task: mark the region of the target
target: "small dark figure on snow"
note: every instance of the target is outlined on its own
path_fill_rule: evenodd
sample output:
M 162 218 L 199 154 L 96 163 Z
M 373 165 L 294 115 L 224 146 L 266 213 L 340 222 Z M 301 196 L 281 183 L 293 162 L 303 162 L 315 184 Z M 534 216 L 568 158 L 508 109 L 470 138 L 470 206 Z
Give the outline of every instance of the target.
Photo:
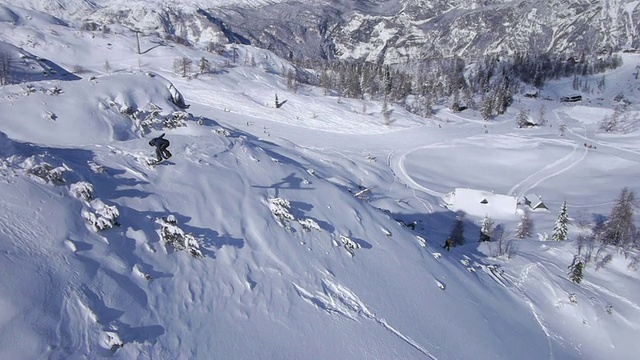
M 448 251 L 449 251 L 452 244 L 452 242 L 451 238 L 447 238 L 443 247 L 444 248 Z
M 150 140 L 149 145 L 156 147 L 156 154 L 158 163 L 164 159 L 169 159 L 172 155 L 167 149 L 170 144 L 169 140 L 164 139 L 164 133 L 157 137 Z

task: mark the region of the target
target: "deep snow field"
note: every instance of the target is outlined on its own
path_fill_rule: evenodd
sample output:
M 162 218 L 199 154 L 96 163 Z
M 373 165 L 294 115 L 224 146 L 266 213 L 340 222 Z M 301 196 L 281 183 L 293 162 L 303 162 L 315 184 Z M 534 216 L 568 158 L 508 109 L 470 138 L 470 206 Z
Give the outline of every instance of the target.
M 142 54 L 136 54 L 136 39 L 126 28 L 108 33 L 80 31 L 59 20 L 9 5 L 0 5 L 0 50 L 18 59 L 12 84 L 0 86 L 0 359 L 21 359 L 635 359 L 640 350 L 640 275 L 616 249 L 606 249 L 615 258 L 604 268 L 587 267 L 581 284 L 568 280 L 567 269 L 577 251 L 574 239 L 584 225 L 608 214 L 623 187 L 639 192 L 640 139 L 635 127 L 624 133 L 605 133 L 598 129 L 602 118 L 612 115 L 620 92 L 631 102 L 625 114 L 637 120 L 640 108 L 639 54 L 622 54 L 625 65 L 606 74 L 606 89 L 584 95 L 581 103 L 560 103 L 559 97 L 575 93 L 568 78 L 547 84 L 537 100 L 519 96 L 506 114 L 485 123 L 478 112 L 451 113 L 443 104 L 429 120 L 394 106 L 391 125 L 384 125 L 381 102 L 326 96 L 322 90 L 301 85 L 296 92 L 288 90 L 283 72 L 292 65 L 265 50 L 240 46 L 237 62 L 216 54 L 170 44 L 151 37 L 141 37 Z M 514 253 L 496 257 L 497 243 L 478 243 L 483 211 L 474 195 L 487 198 L 486 214 L 506 229 Z M 445 252 L 442 246 L 456 219 L 450 193 L 460 188 L 454 207 L 469 210 L 464 218 L 466 244 Z M 532 237 L 518 240 L 512 236 L 526 206 L 514 204 L 526 197 L 534 204 L 542 200 L 549 210 L 528 210 L 535 226 Z M 164 244 L 163 229 L 192 236 L 203 257 L 197 258 Z M 569 242 L 548 241 L 561 204 L 566 200 L 572 222 Z M 172 158 L 153 167 L 154 150 L 147 141 L 164 132 L 171 143 Z M 524 108 L 535 118 L 541 105 L 547 110 L 545 126 L 517 129 L 515 117 Z M 183 56 L 194 60 L 194 77 L 175 75 L 172 63 Z M 198 60 L 205 56 L 217 71 L 195 76 Z M 174 101 L 181 97 L 189 107 L 181 110 Z M 275 108 L 274 95 L 286 104 Z M 602 74 L 589 79 L 596 85 Z

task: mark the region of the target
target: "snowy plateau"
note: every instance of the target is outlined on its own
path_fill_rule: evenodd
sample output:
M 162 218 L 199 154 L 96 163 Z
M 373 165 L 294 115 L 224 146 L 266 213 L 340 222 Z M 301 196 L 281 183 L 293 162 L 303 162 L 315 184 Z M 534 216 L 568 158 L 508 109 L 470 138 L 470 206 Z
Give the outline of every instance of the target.
M 290 89 L 285 75 L 294 65 L 276 53 L 253 45 L 232 45 L 238 58 L 168 41 L 154 35 L 136 36 L 129 27 L 112 25 L 109 32 L 84 29 L 76 21 L 98 5 L 91 1 L 0 1 L 0 166 L 0 359 L 483 359 L 492 360 L 637 359 L 640 355 L 640 250 L 598 246 L 579 283 L 573 280 L 568 270 L 579 250 L 579 238 L 610 215 L 623 188 L 639 194 L 640 156 L 640 54 L 621 52 L 622 66 L 585 79 L 600 86 L 584 93 L 573 88 L 571 78 L 552 79 L 533 97 L 517 94 L 507 112 L 485 121 L 478 110 L 453 111 L 444 104 L 436 104 L 431 117 L 419 117 L 399 105 L 374 99 L 351 99 L 307 84 Z M 176 59 L 207 59 L 213 71 L 183 75 L 175 72 Z M 149 141 L 164 132 L 173 157 L 158 164 Z M 565 201 L 569 219 L 567 241 L 552 241 L 553 229 Z M 487 215 L 504 231 L 498 240 L 478 242 Z M 534 117 L 545 108 L 545 122 L 533 127 L 516 127 L 516 118 L 525 110 Z M 619 131 L 603 131 L 601 124 L 624 107 L 624 127 Z M 465 242 L 446 250 L 443 245 L 457 223 L 462 225 Z M 532 224 L 526 237 L 515 236 L 525 215 Z M 245 1 L 248 8 L 277 2 Z M 578 93 L 581 102 L 559 102 Z

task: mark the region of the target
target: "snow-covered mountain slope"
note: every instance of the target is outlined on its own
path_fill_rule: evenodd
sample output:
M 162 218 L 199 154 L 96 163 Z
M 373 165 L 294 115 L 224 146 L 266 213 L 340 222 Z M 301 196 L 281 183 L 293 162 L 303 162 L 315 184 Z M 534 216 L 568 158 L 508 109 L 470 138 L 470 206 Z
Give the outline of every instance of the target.
M 531 211 L 536 234 L 550 233 L 560 205 L 566 199 L 573 222 L 572 239 L 596 216 L 606 216 L 622 186 L 638 192 L 636 164 L 640 161 L 637 130 L 622 135 L 598 132 L 599 122 L 619 105 L 621 92 L 628 101 L 627 114 L 637 114 L 640 88 L 634 74 L 640 59 L 632 54 L 624 55 L 625 66 L 606 75 L 606 89 L 585 95 L 579 106 L 554 101 L 571 91 L 571 78 L 547 85 L 538 99 L 518 98 L 507 114 L 485 123 L 477 112 L 454 113 L 439 107 L 433 119 L 420 118 L 394 106 L 393 121 L 386 126 L 379 102 L 324 96 L 322 90 L 300 86 L 297 92 L 288 90 L 281 71 L 291 65 L 271 52 L 241 45 L 236 65 L 222 56 L 164 43 L 153 37 L 141 38 L 142 54 L 136 54 L 136 39 L 126 34 L 95 34 L 32 18 L 16 7 L 10 8 L 25 24 L 0 23 L 3 41 L 74 72 L 80 80 L 50 78 L 0 87 L 0 351 L 1 359 L 134 359 L 364 359 L 431 359 L 634 359 L 639 349 L 636 339 L 640 322 L 639 272 L 627 268 L 630 261 L 613 249 L 604 250 L 614 258 L 602 269 L 590 264 L 580 285 L 568 281 L 567 268 L 576 251 L 574 241 L 554 242 L 508 237 L 514 250 L 511 256 L 496 256 L 498 242 L 477 244 L 482 217 L 464 217 L 466 244 L 446 251 L 442 246 L 457 217 L 447 206 L 448 193 L 460 187 L 520 198 L 542 196 L 550 211 Z M 182 78 L 173 73 L 174 60 L 186 57 L 197 60 L 204 56 L 215 66 L 215 72 Z M 521 107 L 535 113 L 541 104 L 546 107 L 547 125 L 532 129 L 516 129 L 514 118 Z M 148 140 L 164 132 L 174 156 L 159 165 L 148 165 L 155 153 Z M 501 208 L 499 221 L 512 235 L 524 208 Z M 194 240 L 201 259 L 164 243 L 170 235 Z M 176 106 L 177 90 L 189 107 Z M 275 94 L 284 105 L 274 107 Z
M 508 1 L 500 0 L 484 2 L 455 0 L 439 1 L 414 0 L 408 1 L 260 1 L 238 0 L 204 2 L 188 0 L 158 1 L 140 0 L 128 1 L 112 0 L 98 2 L 84 1 L 36 1 L 4 1 L 10 5 L 45 11 L 78 23 L 85 21 L 105 26 L 118 24 L 182 42 L 188 42 L 203 49 L 211 43 L 241 43 L 269 49 L 288 59 L 364 59 L 375 62 L 401 63 L 425 57 L 457 55 L 470 59 L 486 54 L 501 54 L 519 52 L 538 53 L 548 51 L 573 54 L 638 49 L 640 36 L 640 8 L 636 0 Z

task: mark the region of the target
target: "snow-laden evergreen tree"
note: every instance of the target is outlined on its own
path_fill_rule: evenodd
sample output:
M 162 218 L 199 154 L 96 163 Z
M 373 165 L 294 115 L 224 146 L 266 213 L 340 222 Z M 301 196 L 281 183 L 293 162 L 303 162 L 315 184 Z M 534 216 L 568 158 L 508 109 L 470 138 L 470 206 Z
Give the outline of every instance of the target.
M 624 249 L 637 245 L 638 233 L 633 222 L 634 209 L 637 205 L 636 195 L 635 192 L 625 187 L 621 192 L 608 218 L 601 227 L 598 232 L 598 238 L 605 244 L 618 246 Z
M 492 94 L 486 94 L 485 97 L 482 102 L 481 106 L 481 110 L 480 110 L 483 120 L 488 121 L 493 117 L 493 107 L 494 99 Z
M 200 74 L 204 74 L 210 72 L 211 69 L 209 60 L 207 60 L 203 55 L 198 62 L 198 66 L 200 73 Z
M 531 237 L 531 235 L 533 231 L 533 222 L 527 210 L 525 210 L 523 216 L 522 214 L 521 220 L 516 229 L 515 237 L 522 239 L 526 237 Z
M 487 216 L 486 215 L 481 226 L 480 230 L 480 234 L 479 241 L 482 242 L 487 242 L 491 241 L 491 235 L 493 230 L 493 226 L 494 222 Z
M 546 107 L 543 105 L 545 104 L 541 104 L 538 109 L 538 118 L 537 125 L 541 126 L 545 125 L 547 121 L 546 116 Z
M 569 265 L 569 276 L 571 281 L 577 284 L 578 284 L 582 281 L 584 276 L 583 272 L 584 266 L 583 262 L 581 258 L 577 256 L 575 256 L 573 260 L 571 265 Z
M 532 122 L 529 119 L 529 114 L 528 110 L 522 109 L 521 109 L 517 115 L 516 118 L 516 123 L 518 128 L 524 128 L 532 126 Z
M 203 256 L 202 252 L 201 252 L 199 243 L 193 235 L 185 233 L 178 225 L 177 220 L 174 215 L 170 215 L 165 218 L 160 218 L 155 221 L 162 225 L 160 232 L 161 237 L 167 245 L 171 246 L 175 251 L 186 250 L 195 258 L 202 258 Z
M 567 239 L 569 221 L 566 200 L 562 204 L 559 214 L 554 226 L 552 237 L 553 241 L 563 241 Z

